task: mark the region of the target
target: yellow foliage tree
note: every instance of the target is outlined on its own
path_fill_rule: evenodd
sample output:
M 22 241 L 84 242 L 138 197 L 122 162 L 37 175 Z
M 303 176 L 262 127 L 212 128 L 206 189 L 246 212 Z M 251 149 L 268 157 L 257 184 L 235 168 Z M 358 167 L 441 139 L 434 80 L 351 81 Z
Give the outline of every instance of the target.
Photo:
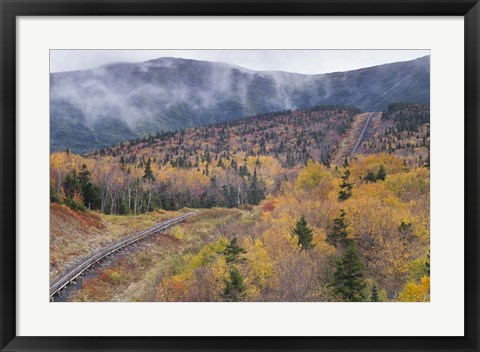
M 411 281 L 407 284 L 399 295 L 398 300 L 401 302 L 430 302 L 430 277 L 424 276 L 418 284 L 413 281 Z

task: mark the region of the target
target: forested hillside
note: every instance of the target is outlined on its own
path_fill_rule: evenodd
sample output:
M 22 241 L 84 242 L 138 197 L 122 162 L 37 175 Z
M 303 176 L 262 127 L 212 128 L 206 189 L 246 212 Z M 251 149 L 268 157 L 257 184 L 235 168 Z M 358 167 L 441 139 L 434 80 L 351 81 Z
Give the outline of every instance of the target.
M 177 130 L 220 122 L 224 122 L 255 115 L 288 109 L 307 108 L 317 105 L 353 105 L 365 111 L 381 111 L 393 102 L 428 103 L 430 96 L 430 57 L 426 56 L 411 61 L 399 62 L 349 71 L 315 75 L 307 75 L 287 72 L 253 71 L 240 67 L 223 63 L 171 58 L 161 58 L 139 63 L 114 63 L 87 70 L 52 73 L 50 83 L 51 151 L 69 149 L 76 153 L 83 153 L 107 147 L 132 138 L 141 138 L 150 132 L 158 130 Z
M 116 300 L 187 301 L 430 301 L 430 273 L 429 242 L 430 234 L 429 105 L 392 104 L 374 121 L 358 154 L 333 165 L 333 156 L 361 111 L 352 107 L 327 106 L 264 114 L 245 119 L 171 132 L 160 131 L 82 156 L 68 150 L 51 154 L 51 202 L 65 204 L 75 213 L 99 213 L 138 219 L 158 211 L 194 208 L 199 211 L 194 217 L 170 230 L 168 235 L 175 240 L 164 250 L 150 242 L 126 259 L 119 260 L 90 280 L 71 299 L 81 301 Z
M 373 121 L 373 125 L 359 150 L 360 154 L 387 153 L 397 155 L 407 162 L 410 165 L 420 165 L 429 164 L 430 146 L 430 104 L 406 104 L 396 103 L 390 105 L 382 114 L 380 119 Z
M 312 109 L 280 112 L 219 124 L 174 132 L 151 134 L 142 139 L 131 140 L 109 149 L 104 149 L 84 157 L 67 152 L 52 154 L 51 166 L 60 177 L 52 177 L 52 191 L 54 197 L 62 198 L 62 184 L 72 183 L 72 187 L 89 187 L 83 206 L 113 214 L 138 214 L 154 208 L 161 208 L 171 210 L 186 207 L 208 208 L 213 206 L 236 207 L 244 205 L 256 205 L 269 193 L 277 191 L 285 180 L 293 179 L 297 171 L 310 160 L 318 160 L 328 167 L 331 154 L 338 144 L 342 135 L 349 127 L 358 110 L 354 108 L 330 107 L 318 107 Z M 70 179 L 78 179 L 77 184 Z

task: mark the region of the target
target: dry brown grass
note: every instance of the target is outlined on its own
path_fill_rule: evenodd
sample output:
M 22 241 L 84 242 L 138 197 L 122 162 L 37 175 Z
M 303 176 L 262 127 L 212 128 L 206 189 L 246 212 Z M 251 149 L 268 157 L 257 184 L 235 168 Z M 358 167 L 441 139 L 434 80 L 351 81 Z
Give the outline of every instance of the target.
M 85 212 L 73 210 L 66 206 L 55 203 L 51 203 L 50 214 L 50 278 L 52 279 L 59 274 L 83 258 L 115 241 L 130 235 L 138 231 L 149 228 L 164 220 L 178 216 L 182 211 L 156 211 L 145 214 L 133 216 L 113 216 L 90 211 Z
M 81 289 L 73 294 L 69 299 L 73 301 L 154 301 L 156 297 L 155 288 L 162 279 L 173 274 L 182 267 L 182 256 L 186 253 L 194 253 L 206 243 L 216 239 L 229 229 L 229 224 L 235 221 L 240 221 L 245 217 L 249 217 L 251 212 L 234 209 L 225 209 L 216 208 L 212 209 L 199 210 L 197 215 L 168 230 L 164 233 L 152 237 L 136 245 L 133 251 L 124 257 L 119 258 L 106 268 L 100 268 L 94 277 L 86 279 Z M 126 219 L 120 219 L 117 225 Z M 111 216 L 105 216 L 108 220 Z

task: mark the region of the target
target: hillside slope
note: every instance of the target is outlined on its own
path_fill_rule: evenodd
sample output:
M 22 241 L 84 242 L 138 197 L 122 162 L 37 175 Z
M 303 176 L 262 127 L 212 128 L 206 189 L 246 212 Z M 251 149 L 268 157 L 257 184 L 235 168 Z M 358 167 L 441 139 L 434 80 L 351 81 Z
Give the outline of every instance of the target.
M 317 105 L 353 105 L 365 111 L 377 111 L 385 109 L 391 102 L 428 103 L 430 92 L 430 65 L 428 56 L 411 61 L 394 63 L 351 71 L 317 75 L 306 75 L 282 72 L 260 72 L 220 63 L 170 58 L 162 58 L 140 63 L 120 63 L 105 65 L 95 69 L 69 72 L 52 73 L 50 77 L 51 151 L 62 150 L 68 147 L 74 152 L 81 153 L 110 146 L 124 140 L 142 136 L 151 131 L 174 130 L 236 119 L 285 109 L 308 108 Z

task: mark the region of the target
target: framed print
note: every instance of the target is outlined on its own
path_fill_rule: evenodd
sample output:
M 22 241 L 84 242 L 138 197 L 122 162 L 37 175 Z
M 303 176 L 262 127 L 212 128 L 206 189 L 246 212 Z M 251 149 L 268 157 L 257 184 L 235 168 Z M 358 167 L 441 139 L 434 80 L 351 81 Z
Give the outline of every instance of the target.
M 455 2 L 261 2 L 101 2 L 97 4 L 81 1 L 29 2 L 2 1 L 2 86 L 1 337 L 1 351 L 60 350 L 344 350 L 478 350 L 478 116 L 479 6 L 477 1 Z

